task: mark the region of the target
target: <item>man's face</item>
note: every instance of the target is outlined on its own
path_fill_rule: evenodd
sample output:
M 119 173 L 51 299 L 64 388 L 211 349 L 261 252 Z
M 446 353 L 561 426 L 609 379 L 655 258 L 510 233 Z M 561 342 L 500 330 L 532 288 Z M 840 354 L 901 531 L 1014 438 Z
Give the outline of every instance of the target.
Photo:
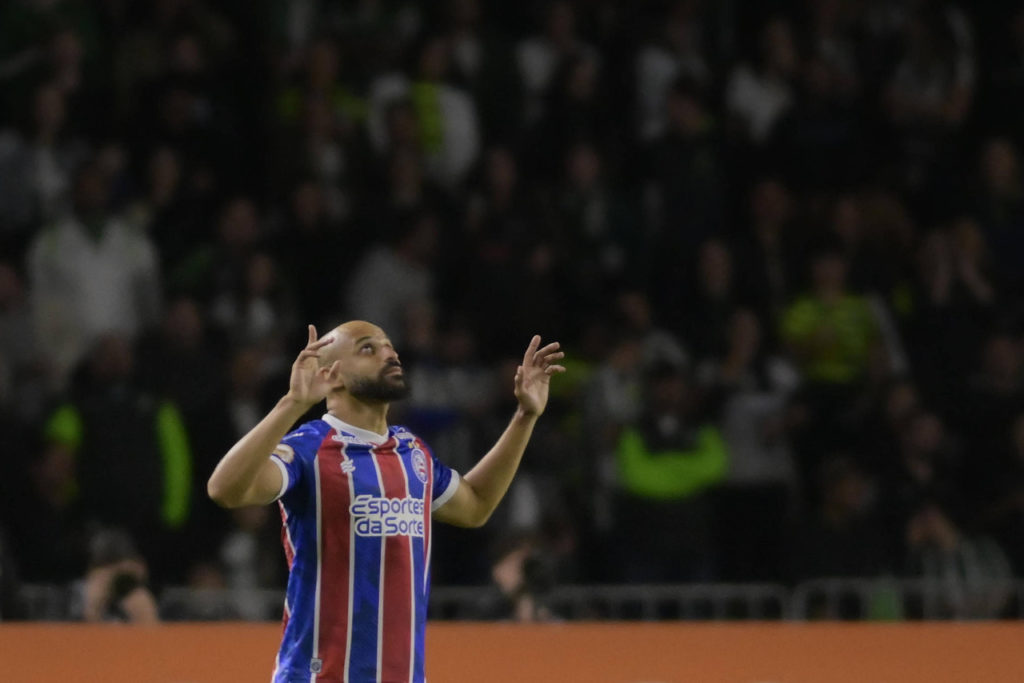
M 409 394 L 410 388 L 397 354 L 391 342 L 381 329 L 367 325 L 365 329 L 357 329 L 342 339 L 341 357 L 344 381 L 351 395 L 358 399 L 370 402 L 388 402 L 404 398 Z

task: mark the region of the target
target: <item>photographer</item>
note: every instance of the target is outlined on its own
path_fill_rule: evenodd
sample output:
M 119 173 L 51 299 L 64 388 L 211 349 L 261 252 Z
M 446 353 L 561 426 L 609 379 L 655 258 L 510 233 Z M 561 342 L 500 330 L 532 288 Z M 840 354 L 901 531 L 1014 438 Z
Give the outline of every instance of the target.
M 156 601 L 147 584 L 148 578 L 147 566 L 127 533 L 116 529 L 101 529 L 92 536 L 89 547 L 89 567 L 81 587 L 81 616 L 86 622 L 117 621 L 133 623 L 154 623 L 159 621 Z
M 521 532 L 499 540 L 495 547 L 491 571 L 494 590 L 479 606 L 478 618 L 490 620 L 510 620 L 518 622 L 531 622 L 550 621 L 556 618 L 545 601 L 554 583 L 555 571 L 538 547 L 538 541 L 532 534 Z

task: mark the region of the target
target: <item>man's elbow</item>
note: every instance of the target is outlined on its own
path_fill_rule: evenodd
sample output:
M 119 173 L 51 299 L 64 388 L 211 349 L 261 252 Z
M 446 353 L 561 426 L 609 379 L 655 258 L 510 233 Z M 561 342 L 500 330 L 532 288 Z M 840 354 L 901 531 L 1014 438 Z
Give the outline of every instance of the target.
M 479 528 L 485 525 L 490 519 L 493 513 L 493 509 L 484 508 L 471 511 L 473 512 L 466 517 L 464 526 L 467 528 Z
M 237 496 L 232 494 L 232 492 L 219 483 L 212 477 L 207 483 L 207 494 L 210 499 L 220 507 L 231 509 L 242 506 Z

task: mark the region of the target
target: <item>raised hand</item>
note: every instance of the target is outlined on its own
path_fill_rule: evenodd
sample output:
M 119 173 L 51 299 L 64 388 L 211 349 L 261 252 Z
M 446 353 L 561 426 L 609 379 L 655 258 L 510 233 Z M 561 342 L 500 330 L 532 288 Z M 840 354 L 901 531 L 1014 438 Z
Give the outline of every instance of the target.
M 289 384 L 289 397 L 301 404 L 311 406 L 324 399 L 337 381 L 340 371 L 340 361 L 336 361 L 328 367 L 320 364 L 320 350 L 335 339 L 330 336 L 317 340 L 317 331 L 313 325 L 308 325 L 308 343 L 295 360 L 292 367 Z
M 522 364 L 517 369 L 515 380 L 515 395 L 519 402 L 520 409 L 527 415 L 538 416 L 543 413 L 548 400 L 551 375 L 565 372 L 565 368 L 553 362 L 564 357 L 564 353 L 559 350 L 560 346 L 557 341 L 540 347 L 541 339 L 540 335 L 535 335 L 529 344 L 524 355 Z

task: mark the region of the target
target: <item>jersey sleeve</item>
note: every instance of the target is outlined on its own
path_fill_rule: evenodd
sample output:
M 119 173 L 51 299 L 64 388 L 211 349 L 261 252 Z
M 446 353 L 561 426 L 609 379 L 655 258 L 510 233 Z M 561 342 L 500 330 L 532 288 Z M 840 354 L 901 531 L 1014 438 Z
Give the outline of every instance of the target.
M 454 494 L 460 484 L 461 478 L 457 471 L 450 468 L 439 460 L 432 452 L 431 454 L 434 475 L 432 501 L 431 502 L 431 512 L 435 511 L 444 505 Z
M 322 435 L 308 427 L 301 427 L 286 435 L 274 450 L 270 457 L 271 462 L 278 466 L 282 474 L 282 486 L 274 500 L 278 500 L 287 493 L 303 485 L 311 475 L 314 460 L 317 450 L 322 439 Z

